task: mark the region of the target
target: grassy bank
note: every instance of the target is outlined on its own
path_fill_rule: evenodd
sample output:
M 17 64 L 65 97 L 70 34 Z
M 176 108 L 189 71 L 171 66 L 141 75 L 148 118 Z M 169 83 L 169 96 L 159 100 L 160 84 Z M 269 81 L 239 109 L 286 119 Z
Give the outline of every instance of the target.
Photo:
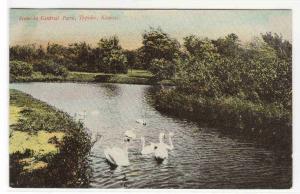
M 10 164 L 10 187 L 87 187 L 89 183 L 90 171 L 88 161 L 88 157 L 91 146 L 91 140 L 82 124 L 74 121 L 69 115 L 54 108 L 41 101 L 35 99 L 28 95 L 16 90 L 10 90 L 10 131 L 9 144 Z
M 250 139 L 259 143 L 265 146 L 290 152 L 292 147 L 292 115 L 291 111 L 286 110 L 273 104 L 259 104 L 237 98 L 231 97 L 215 99 L 196 97 L 193 95 L 184 95 L 174 90 L 161 90 L 155 97 L 156 108 L 161 111 L 183 118 L 187 118 L 196 121 L 203 126 L 219 128 L 224 133 L 241 136 L 241 138 Z
M 69 72 L 67 77 L 55 76 L 51 74 L 43 75 L 39 72 L 35 72 L 30 76 L 21 76 L 13 77 L 9 82 L 93 82 L 114 83 L 131 84 L 152 85 L 159 84 L 170 85 L 174 85 L 173 80 L 165 80 L 157 82 L 153 77 L 151 73 L 145 70 L 139 70 L 135 69 L 133 70 L 129 70 L 127 74 L 112 74 L 102 73 L 80 72 Z
M 55 76 L 51 74 L 43 75 L 39 72 L 35 72 L 30 76 L 19 76 L 11 78 L 10 82 L 63 82 L 67 81 L 74 82 L 96 82 L 115 83 L 138 84 L 148 85 L 149 84 L 157 84 L 155 80 L 153 79 L 153 75 L 149 72 L 145 70 L 139 70 L 133 69 L 135 70 L 129 70 L 127 74 L 112 74 L 102 73 L 80 72 L 69 72 L 67 76 L 65 77 L 59 76 Z M 165 80 L 161 83 L 169 84 L 173 83 L 169 80 Z

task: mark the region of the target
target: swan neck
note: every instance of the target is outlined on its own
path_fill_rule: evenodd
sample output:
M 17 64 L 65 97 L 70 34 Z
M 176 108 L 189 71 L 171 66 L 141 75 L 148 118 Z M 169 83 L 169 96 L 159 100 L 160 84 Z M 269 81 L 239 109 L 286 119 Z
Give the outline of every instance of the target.
M 142 148 L 146 147 L 145 146 L 145 139 L 143 138 L 141 138 Z
M 174 148 L 171 137 L 170 135 L 169 138 L 170 149 L 173 149 Z
M 124 148 L 124 149 L 127 154 L 128 150 L 128 143 L 126 141 Z
M 159 142 L 162 143 L 163 143 L 163 137 L 161 135 L 159 138 Z

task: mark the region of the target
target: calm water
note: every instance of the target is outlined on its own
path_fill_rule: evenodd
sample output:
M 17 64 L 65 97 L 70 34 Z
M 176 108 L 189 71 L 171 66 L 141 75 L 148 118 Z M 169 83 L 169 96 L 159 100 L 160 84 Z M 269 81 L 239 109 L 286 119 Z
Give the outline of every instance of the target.
M 30 94 L 34 97 L 50 104 L 72 115 L 86 113 L 84 123 L 95 135 L 98 131 L 104 137 L 92 148 L 91 163 L 93 170 L 93 176 L 90 187 L 105 188 L 285 188 L 289 187 L 291 180 L 291 164 L 279 153 L 275 154 L 271 151 L 261 148 L 247 142 L 221 135 L 218 130 L 203 128 L 192 122 L 178 119 L 163 115 L 152 107 L 147 100 L 151 86 L 119 84 L 65 83 L 22 83 L 9 85 L 14 88 Z M 141 147 L 139 139 L 141 135 L 145 136 L 147 142 L 158 142 L 158 135 L 161 131 L 175 133 L 173 140 L 175 149 L 169 153 L 169 160 L 167 164 L 157 164 L 153 158 L 146 158 L 139 154 Z M 132 165 L 112 170 L 104 160 L 103 147 L 111 145 L 121 145 L 123 133 L 129 129 L 136 129 L 138 138 L 130 145 L 129 157 Z M 134 121 L 140 118 L 145 118 L 148 126 L 141 126 Z

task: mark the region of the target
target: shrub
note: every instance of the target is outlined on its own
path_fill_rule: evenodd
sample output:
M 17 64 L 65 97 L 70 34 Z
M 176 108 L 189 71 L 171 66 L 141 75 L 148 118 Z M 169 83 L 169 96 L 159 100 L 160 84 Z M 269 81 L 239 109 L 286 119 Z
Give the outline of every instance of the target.
M 10 75 L 15 77 L 18 76 L 31 76 L 33 71 L 33 67 L 32 64 L 26 63 L 28 62 L 16 61 L 10 61 Z
M 153 73 L 155 79 L 158 80 L 170 79 L 174 76 L 175 70 L 175 65 L 171 62 L 164 59 L 153 59 L 150 64 L 150 68 L 149 69 L 151 73 Z
M 37 62 L 33 67 L 34 71 L 38 71 L 40 72 L 44 75 L 48 74 L 52 74 L 56 76 L 58 76 L 67 77 L 68 73 L 68 71 L 65 67 L 61 66 L 57 63 L 51 60 L 44 60 Z

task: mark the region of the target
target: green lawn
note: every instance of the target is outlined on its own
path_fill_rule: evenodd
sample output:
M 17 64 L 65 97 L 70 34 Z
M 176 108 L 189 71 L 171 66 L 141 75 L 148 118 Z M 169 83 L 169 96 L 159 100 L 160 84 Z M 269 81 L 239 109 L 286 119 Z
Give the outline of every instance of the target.
M 87 185 L 89 180 L 89 172 L 87 167 L 81 164 L 88 162 L 87 157 L 90 151 L 92 145 L 91 140 L 83 124 L 75 121 L 66 113 L 60 111 L 55 108 L 24 93 L 16 90 L 10 90 L 10 121 L 9 146 L 10 168 L 10 186 L 15 187 L 74 187 L 80 185 Z
M 152 73 L 146 70 L 131 69 L 133 70 L 128 70 L 128 74 L 126 74 L 130 77 L 138 77 L 149 78 L 153 77 Z
M 157 81 L 152 77 L 154 77 L 152 73 L 146 70 L 133 69 L 129 69 L 127 74 L 116 74 L 102 73 L 84 72 L 70 71 L 67 77 L 55 76 L 51 74 L 43 75 L 39 72 L 33 72 L 32 76 L 28 76 L 24 77 L 20 76 L 14 78 L 11 82 L 97 82 L 112 83 L 131 84 L 154 85 L 158 84 L 169 85 L 174 85 L 174 80 L 167 80 Z
M 81 72 L 76 72 L 74 71 L 69 73 L 68 77 L 65 79 L 68 81 L 72 81 L 93 82 L 99 82 L 118 83 L 139 84 L 150 84 L 150 83 L 149 79 L 153 77 L 153 75 L 149 72 L 150 71 L 133 69 L 134 70 L 128 70 L 128 74 L 115 74 L 101 73 Z
M 98 75 L 111 75 L 120 76 L 133 77 L 150 78 L 153 76 L 152 73 L 146 70 L 133 69 L 129 69 L 127 74 L 114 74 L 102 73 L 84 72 L 71 71 L 69 72 L 69 76 L 70 78 L 79 77 L 84 77 L 88 79 L 92 79 L 94 77 Z

